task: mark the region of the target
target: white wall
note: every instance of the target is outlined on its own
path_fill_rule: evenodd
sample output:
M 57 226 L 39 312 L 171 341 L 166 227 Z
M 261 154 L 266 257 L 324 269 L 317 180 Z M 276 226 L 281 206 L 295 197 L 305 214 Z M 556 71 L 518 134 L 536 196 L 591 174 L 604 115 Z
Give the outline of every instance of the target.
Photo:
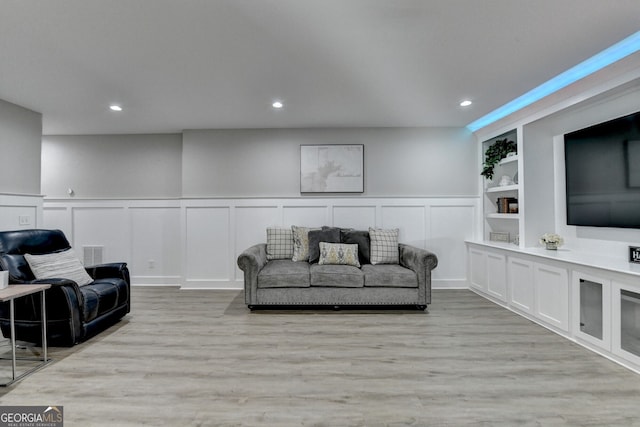
M 476 160 L 477 152 L 472 134 L 467 129 L 453 128 L 359 128 L 355 129 L 278 129 L 185 131 L 183 138 L 183 197 L 300 197 L 300 144 L 364 144 L 365 175 L 364 196 L 391 196 L 395 197 L 430 196 L 468 196 L 477 194 L 477 176 L 479 172 Z
M 524 125 L 525 167 L 526 182 L 525 189 L 526 208 L 525 214 L 527 241 L 536 242 L 538 237 L 546 232 L 556 232 L 565 237 L 567 247 L 574 249 L 622 259 L 628 259 L 628 245 L 640 245 L 640 230 L 591 227 L 580 227 L 566 225 L 565 185 L 564 176 L 564 134 L 615 118 L 629 114 L 640 110 L 640 79 L 637 79 L 528 124 Z
M 42 127 L 42 115 L 16 105 L 0 100 L 0 155 L 2 159 L 2 165 L 0 169 L 0 193 L 26 194 L 33 195 L 40 194 L 40 183 L 41 159 L 40 155 Z
M 47 195 L 44 205 L 44 227 L 63 229 L 76 249 L 85 246 L 104 246 L 104 261 L 125 261 L 130 263 L 133 284 L 176 284 L 186 287 L 241 288 L 242 275 L 235 265 L 237 255 L 249 246 L 266 240 L 266 227 L 272 225 L 331 225 L 364 229 L 370 226 L 399 227 L 401 241 L 432 250 L 441 261 L 434 274 L 434 286 L 465 286 L 465 241 L 478 233 L 476 217 L 479 200 L 477 182 L 477 148 L 472 134 L 466 130 L 449 128 L 416 129 L 282 129 L 185 131 L 179 141 L 175 135 L 162 136 L 46 136 L 43 143 L 43 188 Z M 301 144 L 365 144 L 365 194 L 301 196 L 299 189 L 299 148 Z M 77 196 L 70 198 L 65 194 L 68 187 L 74 188 Z M 181 181 L 181 190 L 174 186 Z
M 74 189 L 74 197 L 105 197 L 126 198 L 181 197 L 182 136 L 178 134 L 152 134 L 150 135 L 98 135 L 46 136 L 42 137 L 42 193 L 49 197 L 68 197 L 68 188 Z
M 172 200 L 58 200 L 48 199 L 44 205 L 45 228 L 58 228 L 63 230 L 74 247 L 81 253 L 83 246 L 104 246 L 104 262 L 124 261 L 130 263 L 133 284 L 179 285 L 185 288 L 242 288 L 242 273 L 236 266 L 237 256 L 249 246 L 266 241 L 266 227 L 273 225 L 283 226 L 300 225 L 313 226 L 328 225 L 366 229 L 370 226 L 400 229 L 399 241 L 433 251 L 438 256 L 439 264 L 432 277 L 434 287 L 466 287 L 466 269 L 464 240 L 473 238 L 477 232 L 476 222 L 479 206 L 479 197 L 394 198 L 346 197 L 339 198 L 211 198 Z

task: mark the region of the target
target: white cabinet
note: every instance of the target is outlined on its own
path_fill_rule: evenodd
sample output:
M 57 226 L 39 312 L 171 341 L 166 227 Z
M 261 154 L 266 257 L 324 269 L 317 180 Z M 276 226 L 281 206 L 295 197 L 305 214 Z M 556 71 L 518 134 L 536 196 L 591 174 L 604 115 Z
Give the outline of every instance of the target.
M 487 252 L 471 248 L 468 253 L 469 271 L 469 278 L 470 286 L 481 291 L 487 291 L 487 274 L 486 253 Z
M 507 281 L 506 276 L 506 257 L 502 254 L 489 251 L 479 250 L 471 248 L 468 253 L 469 257 L 470 282 L 470 286 L 501 301 L 506 302 Z
M 506 259 L 505 255 L 496 253 L 488 252 L 487 255 L 487 290 L 490 295 L 504 302 L 507 302 L 507 284 L 506 263 Z
M 609 351 L 611 350 L 611 281 L 602 277 L 595 276 L 582 271 L 573 271 L 572 276 L 573 298 L 572 305 L 573 309 L 572 328 L 576 339 Z
M 510 289 L 509 305 L 514 308 L 529 314 L 534 314 L 534 289 L 533 262 L 515 257 L 509 257 L 508 264 L 509 281 Z
M 618 356 L 640 367 L 640 287 L 612 281 L 612 352 Z
M 569 331 L 569 286 L 567 269 L 540 263 L 535 263 L 534 270 L 535 296 L 535 308 L 534 315 L 539 319 L 563 331 Z

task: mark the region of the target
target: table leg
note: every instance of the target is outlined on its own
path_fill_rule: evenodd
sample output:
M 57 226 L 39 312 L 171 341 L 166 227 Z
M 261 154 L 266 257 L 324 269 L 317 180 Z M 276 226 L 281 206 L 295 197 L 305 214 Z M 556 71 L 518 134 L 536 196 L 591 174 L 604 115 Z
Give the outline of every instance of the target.
M 42 339 L 43 361 L 45 364 L 48 360 L 47 351 L 47 326 L 46 311 L 45 294 L 45 290 L 42 290 L 41 295 L 41 310 L 42 332 Z
M 15 380 L 16 376 L 16 351 L 15 328 L 15 316 L 14 301 L 13 297 L 10 301 L 10 327 L 11 337 L 12 359 L 12 380 Z

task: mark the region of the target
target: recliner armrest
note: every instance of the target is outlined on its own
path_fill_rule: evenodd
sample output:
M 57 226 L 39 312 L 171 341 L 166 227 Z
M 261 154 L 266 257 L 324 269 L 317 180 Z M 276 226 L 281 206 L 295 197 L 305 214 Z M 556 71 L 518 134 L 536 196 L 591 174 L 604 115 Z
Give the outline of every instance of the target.
M 130 285 L 130 280 L 129 271 L 126 263 L 122 262 L 116 263 L 109 263 L 86 267 L 85 268 L 89 275 L 95 280 L 99 279 L 112 278 L 120 278 L 124 280 Z

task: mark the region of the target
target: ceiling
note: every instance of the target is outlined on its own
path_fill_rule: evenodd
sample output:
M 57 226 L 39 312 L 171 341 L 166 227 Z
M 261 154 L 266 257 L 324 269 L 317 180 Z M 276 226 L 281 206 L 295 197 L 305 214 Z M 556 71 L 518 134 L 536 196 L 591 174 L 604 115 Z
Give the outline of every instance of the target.
M 242 128 L 449 126 L 464 126 L 640 29 L 640 0 L 179 0 L 0 0 L 0 99 L 43 113 L 44 134 L 175 133 L 187 129 Z M 121 104 L 125 111 L 116 114 L 107 108 L 112 103 Z M 280 111 L 270 107 L 276 98 L 285 104 Z M 458 102 L 468 98 L 475 103 L 463 109 Z

